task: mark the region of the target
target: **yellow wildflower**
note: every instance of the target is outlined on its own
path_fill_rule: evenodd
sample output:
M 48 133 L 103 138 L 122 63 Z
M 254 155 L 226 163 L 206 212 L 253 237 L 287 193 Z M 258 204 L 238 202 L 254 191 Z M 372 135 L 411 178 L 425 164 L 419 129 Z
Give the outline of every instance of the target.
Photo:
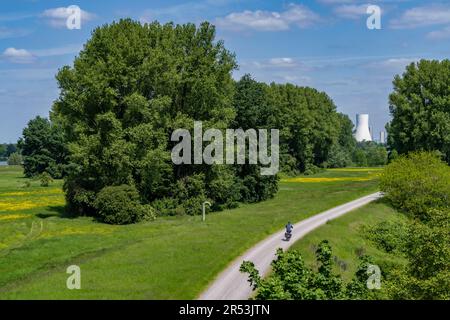
M 54 188 L 54 189 L 41 190 L 31 191 L 24 191 L 12 192 L 4 193 L 0 194 L 0 196 L 22 196 L 38 194 L 62 194 L 63 192 L 62 190 L 58 188 Z
M 11 214 L 9 215 L 0 215 L 0 220 L 14 220 L 19 219 L 32 217 L 30 215 L 24 214 Z
M 326 170 L 329 170 L 327 171 L 342 172 L 364 172 L 381 171 L 385 169 L 383 168 L 331 168 Z
M 366 177 L 340 177 L 328 178 L 324 177 L 318 178 L 299 177 L 295 178 L 281 179 L 282 182 L 290 182 L 311 183 L 329 182 L 344 181 L 367 181 L 371 180 L 375 177 L 373 176 L 370 176 Z

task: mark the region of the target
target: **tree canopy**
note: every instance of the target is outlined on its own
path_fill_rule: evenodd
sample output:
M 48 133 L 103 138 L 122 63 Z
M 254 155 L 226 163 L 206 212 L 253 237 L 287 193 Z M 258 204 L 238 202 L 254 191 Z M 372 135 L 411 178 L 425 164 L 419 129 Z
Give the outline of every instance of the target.
M 170 139 L 173 131 L 180 128 L 193 130 L 194 121 L 202 121 L 203 129 L 280 129 L 280 136 L 282 169 L 292 173 L 309 172 L 327 161 L 332 145 L 343 144 L 343 148 L 352 143 L 351 130 L 340 128 L 349 125 L 337 112 L 333 101 L 324 93 L 311 88 L 300 87 L 290 84 L 271 84 L 259 83 L 246 74 L 240 81 L 233 81 L 232 73 L 237 67 L 235 56 L 225 48 L 223 41 L 215 41 L 215 27 L 208 23 L 176 25 L 172 23 L 162 25 L 156 22 L 145 24 L 126 19 L 96 28 L 72 66 L 65 66 L 58 72 L 57 79 L 61 91 L 59 98 L 53 105 L 51 119 L 62 126 L 70 155 L 70 169 L 65 181 L 66 198 L 71 209 L 79 214 L 98 215 L 101 204 L 94 201 L 105 187 L 136 188 L 141 205 L 152 205 L 158 215 L 196 214 L 201 212 L 201 203 L 207 200 L 212 203 L 212 210 L 234 207 L 240 201 L 250 202 L 266 200 L 277 192 L 277 176 L 261 176 L 258 165 L 184 165 L 174 165 L 171 160 L 171 151 L 175 143 Z
M 26 128 L 24 128 L 22 138 L 17 142 L 23 156 L 24 168 L 24 172 L 27 177 L 31 177 L 46 172 L 54 178 L 62 178 L 65 172 L 65 165 L 67 162 L 67 157 L 68 153 L 66 143 L 62 129 L 56 123 L 52 123 L 47 119 L 39 116 L 34 119 L 30 120 Z
M 352 299 L 366 299 L 372 295 L 366 285 L 368 278 L 368 268 L 371 261 L 371 257 L 363 255 L 359 259 L 359 264 L 356 272 L 351 282 L 345 283 L 340 276 L 334 272 L 333 267 L 334 263 L 332 250 L 327 240 L 323 240 L 318 246 L 316 252 L 316 258 L 318 265 L 317 271 L 307 266 L 300 252 L 295 250 L 285 252 L 281 249 L 277 249 L 277 257 L 271 264 L 273 273 L 263 280 L 253 262 L 249 261 L 244 261 L 240 267 L 240 271 L 244 273 L 248 273 L 248 281 L 254 290 L 256 290 L 256 299 L 263 300 L 319 300 Z
M 389 297 L 395 299 L 450 299 L 450 293 L 450 171 L 450 167 L 434 153 L 426 152 L 414 152 L 407 155 L 402 155 L 387 166 L 380 178 L 380 188 L 386 193 L 386 197 L 393 207 L 406 214 L 410 219 L 400 234 L 391 227 L 384 232 L 377 235 L 378 243 L 390 242 L 388 238 L 394 236 L 395 241 L 390 241 L 398 253 L 402 254 L 407 260 L 407 264 L 394 267 L 390 270 L 387 285 Z M 385 246 L 380 246 L 385 250 Z
M 450 60 L 436 61 L 421 60 L 420 62 L 410 64 L 402 75 L 397 75 L 393 81 L 394 91 L 389 97 L 392 120 L 387 126 L 389 147 L 401 154 L 419 150 L 431 151 L 438 150 L 444 155 L 446 161 L 450 164 Z
M 69 204 L 81 214 L 95 214 L 94 198 L 104 187 L 126 185 L 136 187 L 143 203 L 153 203 L 161 214 L 198 213 L 201 209 L 201 203 L 209 198 L 217 209 L 226 202 L 229 206 L 239 198 L 237 183 L 233 170 L 215 165 L 176 166 L 171 163 L 170 151 L 174 144 L 170 140 L 171 133 L 178 128 L 192 129 L 194 121 L 203 121 L 204 128 L 227 128 L 235 116 L 233 105 L 234 83 L 230 74 L 236 67 L 235 56 L 225 49 L 223 43 L 215 40 L 215 28 L 207 22 L 197 27 L 193 24 L 178 25 L 153 23 L 144 25 L 128 19 L 97 28 L 72 67 L 63 67 L 56 77 L 62 91 L 53 108 L 53 115 L 60 119 L 67 135 L 73 170 L 66 180 L 65 187 Z

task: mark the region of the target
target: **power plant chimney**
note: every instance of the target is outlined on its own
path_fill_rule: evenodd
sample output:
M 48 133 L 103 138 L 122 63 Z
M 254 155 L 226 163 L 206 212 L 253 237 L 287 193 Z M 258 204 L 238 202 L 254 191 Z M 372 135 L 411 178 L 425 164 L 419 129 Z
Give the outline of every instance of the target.
M 355 139 L 359 142 L 366 141 L 372 141 L 372 137 L 369 128 L 369 115 L 367 114 L 357 114 L 356 125 L 356 130 L 354 135 Z
M 380 142 L 381 144 L 385 144 L 386 142 L 386 138 L 385 131 L 381 131 L 380 134 Z

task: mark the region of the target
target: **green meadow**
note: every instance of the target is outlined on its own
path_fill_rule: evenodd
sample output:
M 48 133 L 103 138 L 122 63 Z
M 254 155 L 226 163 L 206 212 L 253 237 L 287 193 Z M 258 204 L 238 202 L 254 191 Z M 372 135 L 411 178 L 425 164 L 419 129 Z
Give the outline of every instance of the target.
M 404 258 L 397 255 L 387 253 L 374 245 L 365 235 L 365 230 L 383 221 L 389 221 L 395 223 L 406 222 L 407 219 L 405 215 L 399 213 L 385 203 L 383 199 L 380 199 L 341 217 L 331 221 L 308 234 L 303 238 L 292 246 L 291 250 L 295 249 L 300 251 L 307 264 L 314 268 L 318 267 L 315 257 L 315 251 L 319 242 L 325 239 L 329 241 L 333 251 L 335 266 L 335 271 L 341 274 L 342 278 L 346 281 L 350 280 L 356 272 L 358 264 L 358 256 L 365 254 L 372 257 L 374 264 L 379 265 L 383 274 L 383 267 L 395 264 L 400 264 L 404 262 Z
M 160 217 L 156 221 L 124 226 L 114 226 L 100 223 L 88 217 L 73 218 L 65 213 L 62 181 L 55 181 L 48 187 L 40 187 L 39 182 L 24 178 L 20 167 L 0 167 L 0 299 L 193 299 L 235 258 L 256 243 L 284 226 L 288 220 L 295 222 L 333 207 L 377 191 L 377 175 L 381 168 L 364 168 L 328 170 L 317 175 L 281 179 L 278 193 L 273 199 L 255 204 L 243 204 L 239 208 L 208 214 L 205 222 L 201 222 L 201 216 Z M 330 223 L 297 244 L 307 255 L 311 253 L 310 246 L 323 238 L 330 239 L 338 257 L 347 261 L 352 261 L 353 247 L 363 246 L 356 234 L 357 225 L 363 220 L 374 221 L 390 217 L 392 212 L 381 204 L 373 204 Z M 71 265 L 78 265 L 81 269 L 81 290 L 69 290 L 66 286 L 67 277 L 66 268 Z M 347 243 L 339 237 L 339 227 L 355 237 Z M 368 249 L 368 253 L 381 254 Z

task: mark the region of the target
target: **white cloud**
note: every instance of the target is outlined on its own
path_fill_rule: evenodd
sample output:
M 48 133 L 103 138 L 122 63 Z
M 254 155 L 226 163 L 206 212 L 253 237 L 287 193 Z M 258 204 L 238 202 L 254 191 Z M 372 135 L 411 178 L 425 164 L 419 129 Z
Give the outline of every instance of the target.
M 417 58 L 391 58 L 381 62 L 381 65 L 389 68 L 392 67 L 402 67 L 402 68 L 414 62 L 420 60 Z
M 8 83 L 22 81 L 26 83 L 30 81 L 40 82 L 46 80 L 54 80 L 54 75 L 58 72 L 58 68 L 38 68 L 34 67 L 26 68 L 20 67 L 22 68 L 10 69 L 11 68 L 0 70 L 0 82 L 4 83 Z
M 293 83 L 299 85 L 306 85 L 311 83 L 312 82 L 312 78 L 308 76 L 287 75 L 286 75 L 278 75 L 280 79 L 285 80 L 282 82 L 286 82 Z
M 269 64 L 273 66 L 282 67 L 290 67 L 295 66 L 298 64 L 291 58 L 287 58 L 287 57 L 285 58 L 273 58 L 269 60 Z
M 274 57 L 276 58 L 272 58 L 263 60 L 256 60 L 247 62 L 243 61 L 241 63 L 242 66 L 249 67 L 253 67 L 259 69 L 268 69 L 266 68 L 278 69 L 293 68 L 302 67 L 302 66 L 299 62 L 292 58 L 286 57 Z
M 13 29 L 4 27 L 0 27 L 0 39 L 5 39 L 10 38 L 21 37 L 26 35 L 30 33 L 28 30 L 20 29 Z
M 30 63 L 34 62 L 38 58 L 59 56 L 71 54 L 76 54 L 84 47 L 79 44 L 70 44 L 68 45 L 59 47 L 42 49 L 30 50 L 22 49 L 18 49 L 11 47 L 6 49 L 1 56 L 4 59 L 10 62 L 15 63 Z
M 66 27 L 66 23 L 67 19 L 71 14 L 69 7 L 59 7 L 45 10 L 41 15 L 51 26 L 57 28 Z M 96 17 L 94 13 L 90 13 L 81 9 L 81 23 L 86 22 L 92 20 Z
M 439 30 L 433 31 L 427 34 L 427 38 L 434 40 L 450 39 L 450 26 L 449 26 L 441 30 Z
M 24 49 L 18 49 L 11 47 L 9 48 L 8 48 L 3 52 L 2 57 L 13 63 L 30 63 L 34 61 L 35 57 L 28 51 Z
M 379 70 L 385 70 L 391 72 L 398 73 L 403 71 L 406 67 L 407 66 L 414 62 L 416 62 L 420 60 L 420 58 L 391 58 L 383 60 L 374 62 L 373 62 L 368 65 L 371 69 L 372 68 Z
M 14 13 L 0 13 L 0 22 L 6 22 L 17 21 L 32 18 L 36 17 L 35 16 L 34 14 Z
M 226 29 L 237 30 L 241 30 L 247 28 L 262 31 L 276 31 L 285 30 L 289 29 L 289 25 L 282 19 L 280 14 L 276 12 L 271 12 L 261 11 L 247 11 L 236 13 L 232 13 L 228 15 L 224 18 L 217 19 L 217 25 Z
M 450 6 L 438 5 L 430 5 L 432 6 L 416 7 L 408 10 L 404 12 L 400 18 L 391 21 L 391 27 L 395 29 L 404 29 L 420 27 L 446 24 L 450 24 Z
M 173 21 L 177 23 L 191 22 L 195 22 L 199 23 L 204 21 L 206 16 L 213 16 L 223 14 L 223 8 L 241 0 L 196 0 L 192 1 L 183 1 L 182 3 L 161 7 L 156 7 L 142 11 L 139 21 L 142 23 L 149 23 L 155 20 L 164 21 Z M 165 2 L 170 3 L 170 0 Z
M 236 31 L 248 29 L 259 31 L 281 31 L 290 29 L 290 25 L 295 25 L 301 28 L 306 28 L 320 21 L 320 17 L 315 13 L 303 5 L 290 4 L 286 10 L 282 12 L 274 12 L 258 10 L 256 11 L 251 11 L 247 10 L 242 12 L 238 12 L 232 13 L 222 18 L 217 18 L 217 25 L 222 28 Z
M 360 5 L 342 5 L 335 8 L 334 9 L 334 13 L 338 16 L 343 18 L 352 19 L 358 19 L 362 16 L 368 15 L 367 14 L 367 9 L 369 5 L 367 4 L 362 4 Z
M 358 0 L 318 0 L 318 2 L 326 4 L 342 4 L 353 3 L 357 1 Z
M 71 54 L 75 54 L 82 50 L 83 46 L 79 44 L 70 44 L 65 46 L 52 48 L 42 49 L 31 50 L 31 52 L 34 56 L 39 57 L 48 57 L 66 55 Z
M 191 16 L 196 14 L 196 13 L 204 11 L 208 9 L 208 3 L 202 1 L 200 2 L 184 2 L 180 4 L 159 8 L 155 8 L 144 10 L 140 18 L 139 19 L 141 23 L 149 23 L 155 20 L 169 18 L 172 20 L 177 20 L 187 15 Z

